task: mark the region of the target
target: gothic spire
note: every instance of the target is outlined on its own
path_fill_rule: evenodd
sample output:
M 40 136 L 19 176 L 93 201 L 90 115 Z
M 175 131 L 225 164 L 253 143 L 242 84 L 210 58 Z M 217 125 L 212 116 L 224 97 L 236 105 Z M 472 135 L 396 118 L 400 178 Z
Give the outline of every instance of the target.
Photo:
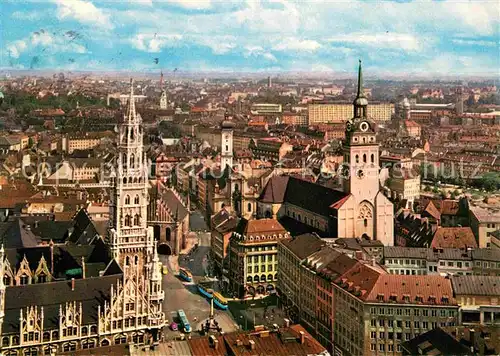
M 134 82 L 132 78 L 130 80 L 130 88 L 129 103 L 128 118 L 129 122 L 131 121 L 135 121 L 136 111 L 135 107 L 134 88 Z

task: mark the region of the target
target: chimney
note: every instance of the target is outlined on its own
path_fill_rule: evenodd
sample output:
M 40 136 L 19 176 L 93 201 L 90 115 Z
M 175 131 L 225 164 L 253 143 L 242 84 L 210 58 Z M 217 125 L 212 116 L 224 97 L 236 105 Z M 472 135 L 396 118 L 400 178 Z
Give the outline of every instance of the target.
M 253 340 L 249 340 L 249 344 L 250 350 L 255 350 L 255 341 Z
M 299 334 L 300 334 L 299 338 L 300 344 L 304 344 L 305 340 L 305 333 L 302 331 L 300 331 Z
M 75 278 L 72 278 L 71 281 L 71 288 L 73 292 L 75 288 Z
M 372 262 L 372 266 L 376 266 L 376 261 L 375 257 L 372 257 L 372 261 L 370 262 Z

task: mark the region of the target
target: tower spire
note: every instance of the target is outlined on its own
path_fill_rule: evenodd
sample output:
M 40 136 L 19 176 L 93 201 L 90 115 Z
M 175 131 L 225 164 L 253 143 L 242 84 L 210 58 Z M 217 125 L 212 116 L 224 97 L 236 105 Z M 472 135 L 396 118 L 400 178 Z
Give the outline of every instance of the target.
M 134 89 L 134 82 L 132 77 L 130 80 L 130 87 L 129 104 L 128 119 L 130 120 L 135 119 L 135 108 Z
M 362 66 L 362 62 L 360 58 L 359 60 L 358 79 L 357 97 L 360 98 L 360 97 L 364 97 L 363 82 Z

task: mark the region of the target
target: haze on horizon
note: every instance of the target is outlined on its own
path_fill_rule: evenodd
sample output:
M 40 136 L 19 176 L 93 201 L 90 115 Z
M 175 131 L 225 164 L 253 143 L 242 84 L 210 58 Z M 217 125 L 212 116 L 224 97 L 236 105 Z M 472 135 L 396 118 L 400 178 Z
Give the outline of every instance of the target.
M 5 70 L 128 72 L 158 73 L 162 70 L 167 76 L 173 72 L 188 73 L 332 73 L 351 77 L 359 57 L 363 59 L 365 72 L 377 78 L 430 77 L 498 77 L 500 65 L 499 36 L 499 2 L 483 0 L 458 2 L 451 0 L 434 1 L 428 0 L 371 2 L 359 0 L 337 1 L 264 0 L 260 1 L 168 0 L 107 1 L 85 0 L 31 2 L 4 0 L 2 6 L 2 43 L 0 57 L 0 69 Z

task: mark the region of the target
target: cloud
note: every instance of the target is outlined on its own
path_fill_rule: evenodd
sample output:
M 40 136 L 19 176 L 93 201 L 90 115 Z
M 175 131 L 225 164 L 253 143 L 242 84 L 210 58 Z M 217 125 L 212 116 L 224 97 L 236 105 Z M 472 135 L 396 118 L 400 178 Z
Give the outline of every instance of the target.
M 169 4 L 191 10 L 205 10 L 211 8 L 212 4 L 211 0 L 167 0 L 166 2 Z
M 8 44 L 6 48 L 11 57 L 18 59 L 23 52 L 32 51 L 35 49 L 42 51 L 46 54 L 53 53 L 86 53 L 87 51 L 86 47 L 75 41 L 69 41 L 63 36 L 58 36 L 45 31 L 41 32 L 35 32 L 29 36 L 22 39 L 14 41 Z
M 314 40 L 302 40 L 293 38 L 289 38 L 274 46 L 273 49 L 279 51 L 302 51 L 313 52 L 319 49 L 322 45 L 318 42 Z
M 6 46 L 7 50 L 11 57 L 15 58 L 19 58 L 20 54 L 24 51 L 26 50 L 27 46 L 26 42 L 23 40 L 17 40 Z
M 146 52 L 155 53 L 159 53 L 165 47 L 170 47 L 178 45 L 183 38 L 183 36 L 178 34 L 167 35 L 155 34 L 138 34 L 130 40 L 130 42 L 134 48 Z
M 494 47 L 498 47 L 498 42 L 484 40 L 480 40 L 460 39 L 453 39 L 452 42 L 459 45 L 474 46 Z
M 44 11 L 36 11 L 26 12 L 16 11 L 11 14 L 12 18 L 17 20 L 30 21 L 35 21 L 40 19 L 44 17 L 47 13 Z
M 272 62 L 277 62 L 277 58 L 271 53 L 265 50 L 264 49 L 263 47 L 259 46 L 246 46 L 244 49 L 244 56 L 247 57 L 262 57 Z
M 328 38 L 328 41 L 335 43 L 344 43 L 381 48 L 386 48 L 401 49 L 407 51 L 420 51 L 424 49 L 424 40 L 420 39 L 413 35 L 409 34 L 388 33 L 382 34 L 356 33 L 358 34 L 350 34 L 338 35 Z
M 111 29 L 113 26 L 110 20 L 110 16 L 101 9 L 97 8 L 92 2 L 83 0 L 53 0 L 57 5 L 57 16 L 60 20 L 67 19 L 72 19 L 86 25 L 97 26 L 104 29 Z

